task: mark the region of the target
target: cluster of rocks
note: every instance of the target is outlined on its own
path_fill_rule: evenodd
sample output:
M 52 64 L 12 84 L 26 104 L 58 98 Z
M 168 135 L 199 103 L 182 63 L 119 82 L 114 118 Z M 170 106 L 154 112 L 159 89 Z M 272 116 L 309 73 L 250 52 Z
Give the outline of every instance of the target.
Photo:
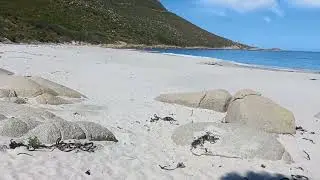
M 26 140 L 30 137 L 37 137 L 42 143 L 46 143 L 50 144 L 55 143 L 58 138 L 61 138 L 62 140 L 75 139 L 86 139 L 96 141 L 117 141 L 114 135 L 106 128 L 98 124 L 91 122 L 84 121 L 70 122 L 63 119 L 50 112 L 39 109 L 26 106 L 17 105 L 17 104 L 9 102 L 4 102 L 0 101 L 0 136 L 5 136 L 19 139 Z
M 177 104 L 195 108 L 202 108 L 224 113 L 227 112 L 223 123 L 215 123 L 211 122 L 205 123 L 193 123 L 179 127 L 172 136 L 173 141 L 177 144 L 182 145 L 186 145 L 197 132 L 208 130 L 209 125 L 213 132 L 221 136 L 220 151 L 227 152 L 246 158 L 252 158 L 256 157 L 273 160 L 290 159 L 289 155 L 281 144 L 277 140 L 277 134 L 295 134 L 296 130 L 295 119 L 293 113 L 266 97 L 255 91 L 248 89 L 244 89 L 239 91 L 233 96 L 226 90 L 219 89 L 202 92 L 183 93 L 163 94 L 157 97 L 156 100 L 167 103 Z M 213 149 L 218 150 L 217 146 Z
M 223 152 L 243 158 L 259 158 L 273 160 L 283 160 L 290 162 L 291 158 L 282 145 L 277 140 L 277 134 L 294 134 L 296 130 L 295 121 L 293 113 L 279 105 L 270 99 L 263 96 L 259 93 L 248 89 L 241 90 L 232 96 L 228 91 L 219 89 L 201 92 L 185 93 L 163 94 L 157 97 L 156 100 L 163 102 L 183 105 L 188 107 L 208 109 L 226 114 L 223 123 L 206 122 L 186 124 L 177 128 L 172 136 L 172 140 L 178 145 L 190 145 L 196 133 L 209 131 L 219 136 L 219 142 L 214 145 L 213 152 L 218 153 Z M 96 123 L 84 121 L 72 122 L 67 121 L 59 117 L 52 113 L 39 108 L 35 108 L 28 105 L 20 105 L 26 103 L 25 99 L 34 99 L 36 103 L 54 105 L 68 104 L 73 103 L 73 99 L 77 99 L 86 97 L 78 92 L 69 88 L 40 77 L 34 77 L 14 76 L 11 72 L 0 69 L 0 136 L 5 136 L 24 140 L 35 136 L 43 143 L 55 143 L 57 139 L 61 138 L 62 140 L 73 139 L 87 139 L 97 141 L 111 141 L 118 142 L 113 133 L 106 128 Z
M 72 99 L 84 98 L 84 95 L 76 91 L 64 86 L 40 77 L 34 77 L 14 76 L 13 73 L 0 69 L 0 136 L 5 136 L 25 140 L 30 137 L 36 136 L 42 143 L 55 143 L 59 137 L 63 140 L 74 139 L 86 139 L 96 141 L 117 141 L 114 135 L 106 128 L 96 123 L 84 121 L 74 122 L 67 121 L 59 117 L 52 113 L 39 108 L 35 108 L 28 105 L 20 105 L 26 103 L 25 99 L 34 99 L 36 103 L 54 105 L 68 104 L 72 103 Z

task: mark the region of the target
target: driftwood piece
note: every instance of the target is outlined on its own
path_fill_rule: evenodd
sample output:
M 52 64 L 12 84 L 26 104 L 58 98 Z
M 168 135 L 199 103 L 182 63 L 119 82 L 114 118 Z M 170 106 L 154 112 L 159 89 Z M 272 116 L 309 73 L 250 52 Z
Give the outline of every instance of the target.
M 307 155 L 306 159 L 309 160 L 311 160 L 310 155 L 304 150 L 303 152 Z
M 309 178 L 305 176 L 301 175 L 291 175 L 292 179 L 293 180 L 309 180 Z
M 23 155 L 34 156 L 28 153 L 19 153 L 16 155 Z
M 309 141 L 314 144 L 316 143 L 311 139 L 305 138 L 301 138 L 308 141 Z

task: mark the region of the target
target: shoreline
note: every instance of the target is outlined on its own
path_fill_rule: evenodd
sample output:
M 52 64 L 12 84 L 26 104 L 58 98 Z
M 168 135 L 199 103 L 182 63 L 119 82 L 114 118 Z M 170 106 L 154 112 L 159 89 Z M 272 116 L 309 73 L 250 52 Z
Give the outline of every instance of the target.
M 45 43 L 40 42 L 26 43 L 12 43 L 14 42 L 8 43 L 0 42 L 0 44 L 22 45 L 50 45 L 54 44 L 59 45 L 85 45 L 98 46 L 107 48 L 124 49 L 135 49 L 139 50 L 150 49 L 175 49 L 196 50 L 237 50 L 258 51 L 275 51 L 273 52 L 282 51 L 287 51 L 282 49 L 274 48 L 268 48 L 246 47 L 240 47 L 235 45 L 231 46 L 223 47 L 212 47 L 200 46 L 186 47 L 170 45 L 166 45 L 162 44 L 156 45 L 135 44 L 128 44 L 124 42 L 122 42 L 111 44 L 93 44 L 85 42 L 76 42 L 56 43 L 49 43 L 51 42 Z
M 160 46 L 149 46 L 141 45 L 125 46 L 117 44 L 94 44 L 78 42 L 70 43 L 43 43 L 35 44 L 37 43 L 32 44 L 28 43 L 1 43 L 0 41 L 0 45 L 20 45 L 24 46 L 26 45 L 35 46 L 39 45 L 58 46 L 76 46 L 99 47 L 113 49 L 119 49 L 130 50 L 150 53 L 154 53 L 166 55 L 170 56 L 187 57 L 195 58 L 208 59 L 210 62 L 205 62 L 199 63 L 205 65 L 215 65 L 229 67 L 234 67 L 251 69 L 255 69 L 268 71 L 291 72 L 301 73 L 316 74 L 320 74 L 320 70 L 302 69 L 296 69 L 281 67 L 274 67 L 255 64 L 251 64 L 241 63 L 233 61 L 203 56 L 196 56 L 179 54 L 169 53 L 163 53 L 159 51 L 151 49 L 174 49 L 197 50 L 228 50 L 251 51 L 271 51 L 275 52 L 286 51 L 288 50 L 279 50 L 257 49 L 243 49 L 221 48 L 214 48 L 192 47 L 188 48 L 172 46 L 158 45 Z M 300 51 L 303 52 L 309 52 L 307 51 Z M 152 50 L 145 50 L 150 49 Z
M 20 45 L 24 46 L 26 45 L 35 46 L 39 45 L 58 46 L 78 46 L 99 47 L 113 49 L 120 49 L 137 51 L 150 53 L 154 53 L 166 55 L 171 56 L 186 57 L 206 59 L 210 62 L 203 62 L 199 64 L 208 65 L 215 65 L 229 67 L 234 67 L 251 69 L 255 69 L 268 71 L 287 72 L 305 73 L 312 74 L 320 74 L 320 70 L 302 69 L 296 69 L 281 67 L 274 67 L 255 64 L 251 64 L 241 63 L 233 61 L 203 56 L 196 56 L 179 54 L 169 53 L 163 53 L 159 51 L 151 49 L 174 49 L 197 50 L 228 50 L 251 51 L 272 51 L 276 52 L 283 51 L 287 50 L 277 50 L 277 51 L 265 49 L 241 49 L 219 48 L 210 48 L 192 47 L 188 48 L 178 47 L 173 48 L 174 46 L 163 46 L 145 46 L 141 45 L 129 46 L 124 46 L 117 44 L 94 44 L 77 42 L 71 43 L 43 43 L 35 44 L 37 43 L 32 44 L 26 43 L 1 43 L 0 41 L 0 45 Z M 140 46 L 142 48 L 136 48 Z M 306 51 L 300 51 L 303 52 L 308 52 Z M 150 49 L 152 50 L 145 50 Z
M 170 56 L 174 56 L 192 58 L 197 58 L 206 59 L 209 61 L 207 62 L 202 62 L 198 64 L 217 66 L 232 67 L 240 68 L 253 69 L 255 69 L 268 71 L 285 72 L 305 73 L 310 74 L 320 74 L 320 70 L 299 69 L 295 69 L 280 67 L 274 67 L 261 65 L 255 64 L 238 63 L 238 62 L 221 59 L 211 57 L 201 56 L 196 56 L 179 54 L 169 53 L 162 53 L 158 51 L 141 51 L 143 52 L 156 53 Z

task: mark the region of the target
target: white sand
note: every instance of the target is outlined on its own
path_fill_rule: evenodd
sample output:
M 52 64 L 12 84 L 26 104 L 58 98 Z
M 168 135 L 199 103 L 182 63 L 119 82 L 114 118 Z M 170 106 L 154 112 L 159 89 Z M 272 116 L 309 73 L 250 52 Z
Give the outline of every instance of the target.
M 199 62 L 206 62 L 210 59 L 173 56 L 127 50 L 116 50 L 90 46 L 52 45 L 0 45 L 0 67 L 20 75 L 38 75 L 76 90 L 87 96 L 88 100 L 75 105 L 51 106 L 38 106 L 48 109 L 69 121 L 84 120 L 96 122 L 108 127 L 117 137 L 120 143 L 99 143 L 105 148 L 94 153 L 66 153 L 57 151 L 49 152 L 31 152 L 34 157 L 23 155 L 16 156 L 18 152 L 25 152 L 23 148 L 5 153 L 0 152 L 0 179 L 113 179 L 158 179 L 218 179 L 224 175 L 233 172 L 244 173 L 248 171 L 278 173 L 286 175 L 297 174 L 305 175 L 312 179 L 319 179 L 320 175 L 319 167 L 320 159 L 320 124 L 314 116 L 320 111 L 320 75 L 314 74 L 291 72 L 270 71 L 246 68 L 202 65 Z M 242 88 L 251 88 L 260 92 L 293 112 L 296 118 L 296 124 L 310 131 L 316 131 L 315 135 L 308 134 L 291 136 L 281 136 L 280 140 L 293 158 L 294 164 L 286 164 L 280 160 L 275 162 L 256 159 L 243 160 L 237 159 L 228 159 L 217 157 L 198 157 L 192 156 L 187 147 L 177 147 L 171 140 L 172 133 L 177 126 L 166 122 L 152 123 L 146 121 L 156 113 L 161 116 L 167 116 L 173 112 L 180 124 L 208 121 L 216 122 L 220 121 L 224 114 L 201 109 L 195 109 L 191 117 L 192 108 L 155 102 L 154 98 L 161 93 L 193 91 L 198 91 L 216 88 L 225 89 L 233 93 Z M 174 166 L 179 162 L 184 162 L 186 168 L 173 171 L 164 171 L 157 165 L 170 165 Z M 0 137 L 0 144 L 8 143 L 8 138 Z M 302 137 L 312 138 L 316 144 L 302 139 Z M 311 160 L 306 159 L 303 150 L 310 154 Z M 91 172 L 90 176 L 84 174 L 89 168 Z M 73 116 L 73 112 L 77 112 L 81 115 Z M 265 164 L 267 168 L 260 168 L 261 164 Z M 319 80 L 311 81 L 311 77 Z M 297 168 L 302 167 L 304 171 Z

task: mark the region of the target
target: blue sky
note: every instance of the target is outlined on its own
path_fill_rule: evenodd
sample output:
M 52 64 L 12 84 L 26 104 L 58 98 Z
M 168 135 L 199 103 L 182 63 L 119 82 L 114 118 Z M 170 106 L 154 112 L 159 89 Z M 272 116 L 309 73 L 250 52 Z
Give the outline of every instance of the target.
M 165 6 L 169 10 L 199 26 L 211 32 L 224 37 L 250 45 L 266 48 L 276 47 L 291 50 L 320 50 L 320 0 L 160 0 Z

